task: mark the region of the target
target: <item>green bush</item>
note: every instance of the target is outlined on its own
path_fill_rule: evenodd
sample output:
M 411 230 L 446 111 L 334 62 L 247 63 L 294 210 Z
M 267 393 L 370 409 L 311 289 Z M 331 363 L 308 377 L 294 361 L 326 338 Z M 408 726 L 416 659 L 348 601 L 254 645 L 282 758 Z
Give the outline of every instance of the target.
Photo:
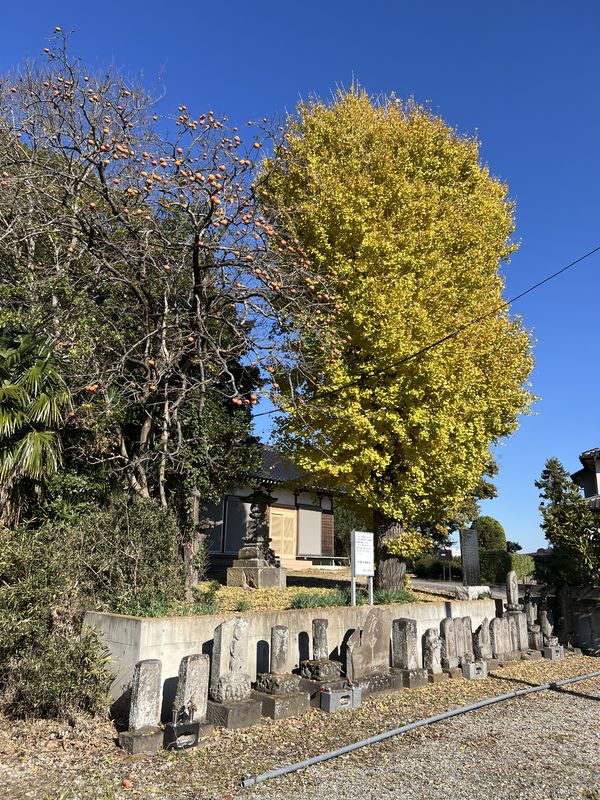
M 300 609 L 301 608 L 313 608 L 348 605 L 349 592 L 347 595 L 344 589 L 338 591 L 330 592 L 326 594 L 317 592 L 301 592 L 294 596 L 290 604 L 292 608 Z
M 443 579 L 445 569 L 446 578 L 448 578 L 448 562 L 442 560 L 435 555 L 424 555 L 414 561 L 413 568 L 414 573 L 419 577 L 427 579 L 438 580 Z M 452 573 L 452 580 L 458 580 L 462 578 L 462 565 L 459 559 L 454 559 L 450 562 Z
M 407 603 L 418 602 L 418 598 L 411 592 L 407 590 L 393 591 L 382 589 L 374 592 L 374 602 L 378 605 L 384 604 Z
M 244 598 L 241 598 L 236 605 L 235 610 L 238 612 L 244 612 L 249 610 L 250 608 L 250 604 L 248 600 Z
M 500 522 L 492 517 L 484 515 L 476 518 L 473 522 L 471 527 L 477 531 L 478 537 L 478 542 L 480 551 L 492 551 L 501 550 L 506 551 L 507 541 L 504 529 Z
M 37 530 L 20 529 L 0 530 L 0 682 L 0 703 L 6 712 L 17 717 L 30 717 L 36 715 L 59 718 L 79 709 L 93 714 L 106 708 L 107 692 L 112 676 L 107 665 L 108 654 L 92 631 L 81 632 L 81 624 L 87 601 L 78 578 L 78 565 L 62 540 L 55 537 L 56 530 L 43 528 Z
M 509 553 L 505 550 L 480 551 L 481 578 L 483 583 L 502 583 L 506 580 L 506 576 L 509 571 L 514 570 L 517 574 L 518 579 L 522 581 L 529 577 L 533 576 L 535 568 L 534 559 L 530 556 L 518 553 Z
M 219 602 L 217 597 L 217 593 L 221 585 L 217 580 L 211 580 L 206 589 L 200 589 L 196 587 L 193 589 L 194 599 L 194 613 L 200 615 L 206 615 L 218 613 L 219 609 Z

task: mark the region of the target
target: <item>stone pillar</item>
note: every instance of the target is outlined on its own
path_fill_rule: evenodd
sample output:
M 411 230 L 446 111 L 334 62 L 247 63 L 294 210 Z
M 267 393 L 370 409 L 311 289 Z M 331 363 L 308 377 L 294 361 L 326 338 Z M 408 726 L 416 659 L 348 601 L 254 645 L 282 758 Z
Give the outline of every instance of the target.
M 156 659 L 141 660 L 135 665 L 131 691 L 131 700 L 129 720 L 129 730 L 119 735 L 119 745 L 131 754 L 144 753 L 156 753 L 163 745 L 163 730 L 159 728 L 162 702 L 161 661 Z
M 392 625 L 392 669 L 398 671 L 402 677 L 403 685 L 409 688 L 413 688 L 427 683 L 428 679 L 427 671 L 419 666 L 417 654 L 417 630 L 416 621 L 408 618 L 394 619 Z
M 308 692 L 300 690 L 301 676 L 286 672 L 289 655 L 289 629 L 285 626 L 274 626 L 271 630 L 271 649 L 270 672 L 257 675 L 256 688 L 252 696 L 261 702 L 263 716 L 267 716 L 275 720 L 298 716 L 310 709 L 310 698 Z
M 440 632 L 442 643 L 442 659 L 441 661 L 443 670 L 448 673 L 451 677 L 458 677 L 462 674 L 459 668 L 459 659 L 456 647 L 455 620 L 450 618 L 444 618 L 440 624 Z
M 473 642 L 474 646 L 473 650 L 475 659 L 478 660 L 490 661 L 493 657 L 492 648 L 490 637 L 490 626 L 487 616 L 482 622 L 482 623 L 476 630 L 473 637 Z
M 282 674 L 287 672 L 287 666 L 289 654 L 289 630 L 286 626 L 278 625 L 271 628 L 271 643 L 270 666 L 270 672 L 276 674 Z
M 360 687 L 363 695 L 379 691 L 389 691 L 402 685 L 402 676 L 390 672 L 389 658 L 390 640 L 390 627 L 381 611 L 377 608 L 373 608 L 368 612 L 363 631 L 356 629 L 348 639 L 346 650 L 346 672 L 349 679 Z
M 326 660 L 329 658 L 328 637 L 327 631 L 328 629 L 328 619 L 313 619 L 312 624 L 313 660 Z
M 431 628 L 427 629 L 423 637 L 423 666 L 428 675 L 428 679 L 430 683 L 436 683 L 448 677 L 446 673 L 442 672 L 441 657 L 442 644 L 437 629 Z
M 210 735 L 213 731 L 213 725 L 206 722 L 210 665 L 210 660 L 207 654 L 194 654 L 182 658 L 179 669 L 176 695 L 173 705 L 173 718 L 167 725 L 165 729 L 165 748 L 179 750 L 192 748 L 198 746 L 200 740 Z

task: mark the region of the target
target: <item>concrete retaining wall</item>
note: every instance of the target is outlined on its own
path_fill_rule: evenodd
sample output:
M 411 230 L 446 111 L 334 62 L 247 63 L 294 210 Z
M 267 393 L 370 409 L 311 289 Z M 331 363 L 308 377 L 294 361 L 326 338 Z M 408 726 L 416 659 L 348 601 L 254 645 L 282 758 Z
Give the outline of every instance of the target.
M 325 618 L 329 619 L 328 636 L 331 658 L 343 661 L 345 644 L 349 635 L 358 627 L 363 627 L 370 606 L 315 608 L 268 612 L 222 613 L 212 615 L 153 618 L 143 618 L 96 612 L 86 614 L 84 624 L 96 629 L 112 655 L 112 667 L 115 677 L 110 691 L 114 699 L 122 697 L 130 685 L 135 663 L 142 659 L 158 659 L 162 660 L 165 706 L 168 714 L 168 701 L 174 694 L 180 660 L 187 655 L 201 652 L 211 654 L 215 627 L 220 623 L 235 616 L 242 616 L 249 622 L 249 644 L 248 671 L 253 680 L 257 672 L 268 671 L 271 627 L 284 624 L 290 631 L 290 658 L 287 666 L 290 671 L 299 665 L 300 661 L 312 657 L 312 619 Z M 392 619 L 404 617 L 416 620 L 420 659 L 422 636 L 429 627 L 438 628 L 442 618 L 471 616 L 474 631 L 485 617 L 494 618 L 496 609 L 494 601 L 489 599 L 473 601 L 448 601 L 377 606 L 384 615 L 390 632 Z

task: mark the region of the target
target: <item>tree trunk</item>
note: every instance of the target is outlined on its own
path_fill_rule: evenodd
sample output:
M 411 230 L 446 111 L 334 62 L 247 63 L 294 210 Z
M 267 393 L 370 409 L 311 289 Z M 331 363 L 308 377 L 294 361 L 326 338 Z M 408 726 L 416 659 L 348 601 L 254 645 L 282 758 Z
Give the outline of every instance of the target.
M 403 589 L 406 572 L 406 565 L 400 557 L 387 555 L 384 545 L 386 539 L 395 538 L 402 534 L 403 527 L 401 522 L 380 512 L 376 509 L 373 514 L 374 520 L 376 569 L 374 583 L 376 589 L 382 589 L 392 591 L 399 591 Z

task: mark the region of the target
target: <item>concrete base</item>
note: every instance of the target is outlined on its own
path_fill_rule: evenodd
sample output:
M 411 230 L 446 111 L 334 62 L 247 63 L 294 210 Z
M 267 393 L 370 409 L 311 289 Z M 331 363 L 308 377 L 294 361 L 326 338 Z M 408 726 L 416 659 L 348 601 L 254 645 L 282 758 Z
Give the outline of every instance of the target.
M 402 676 L 399 672 L 389 672 L 387 673 L 374 673 L 355 680 L 354 684 L 361 688 L 362 693 L 362 697 L 379 692 L 391 692 L 399 690 L 404 687 Z
M 164 730 L 159 727 L 148 727 L 132 731 L 123 732 L 119 734 L 119 746 L 132 755 L 142 754 L 154 754 L 163 747 Z
M 543 658 L 551 660 L 560 660 L 564 659 L 564 647 L 560 645 L 545 647 L 543 651 Z
M 320 710 L 326 713 L 331 713 L 360 707 L 362 700 L 362 692 L 359 686 L 348 686 L 343 689 L 320 692 Z
M 202 739 L 206 739 L 213 734 L 214 728 L 213 724 L 195 721 L 191 722 L 167 723 L 164 734 L 163 746 L 165 750 L 179 750 L 190 749 L 198 746 Z
M 299 687 L 302 692 L 308 692 L 310 700 L 310 705 L 315 708 L 321 708 L 321 703 L 320 694 L 322 689 L 341 690 L 348 684 L 345 678 L 341 678 L 338 680 L 325 682 L 301 678 Z
M 462 678 L 463 676 L 461 667 L 451 667 L 442 671 L 446 674 L 451 678 Z
M 435 673 L 428 671 L 428 683 L 432 684 L 436 684 L 444 681 L 449 679 L 449 675 L 443 671 Z
M 540 650 L 530 649 L 522 652 L 522 659 L 526 661 L 532 661 L 542 659 L 543 655 Z
M 231 586 L 249 588 L 286 588 L 287 576 L 287 572 L 284 568 L 271 566 L 253 566 L 241 560 L 237 560 L 233 562 L 233 566 L 227 569 L 227 585 Z
M 407 670 L 401 669 L 393 669 L 392 673 L 400 676 L 402 681 L 402 686 L 405 688 L 417 688 L 428 683 L 428 673 L 426 669 L 418 668 L 416 669 Z
M 487 677 L 487 663 L 484 661 L 476 661 L 462 664 L 462 676 L 470 680 L 479 680 Z
M 481 594 L 485 594 L 491 597 L 491 591 L 489 585 L 478 585 L 476 586 L 461 586 L 456 588 L 455 595 L 458 600 L 478 600 Z
M 274 695 L 256 691 L 252 691 L 252 698 L 261 702 L 262 710 L 262 715 L 272 719 L 277 720 L 300 716 L 310 710 L 311 704 L 311 699 L 308 692 L 302 692 L 287 694 L 278 694 Z
M 240 729 L 249 727 L 260 722 L 262 709 L 261 702 L 252 698 L 234 702 L 218 703 L 208 699 L 207 715 L 207 719 L 216 726 L 223 727 L 229 729 Z

